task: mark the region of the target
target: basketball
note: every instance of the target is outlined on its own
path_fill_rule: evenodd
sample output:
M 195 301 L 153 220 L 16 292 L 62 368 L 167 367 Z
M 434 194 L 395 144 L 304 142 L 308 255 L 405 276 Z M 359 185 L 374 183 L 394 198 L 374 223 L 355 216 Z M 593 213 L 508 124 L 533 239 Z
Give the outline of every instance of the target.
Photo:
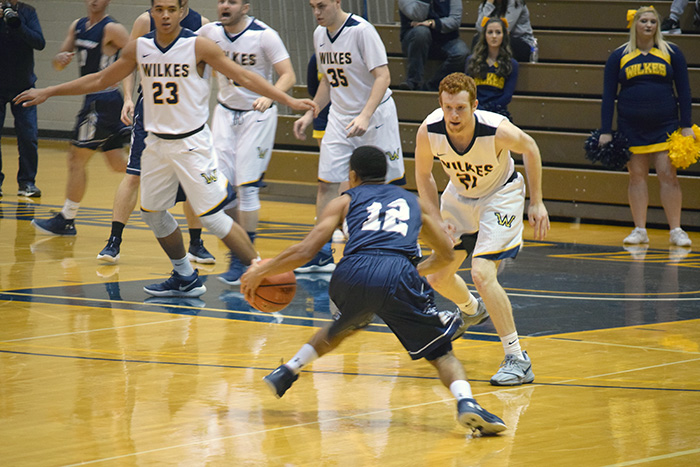
M 296 289 L 296 279 L 293 271 L 288 272 L 264 278 L 256 291 L 251 305 L 259 311 L 270 313 L 279 311 L 283 309 L 291 302 L 295 295 Z M 259 264 L 269 261 L 269 259 L 262 259 Z

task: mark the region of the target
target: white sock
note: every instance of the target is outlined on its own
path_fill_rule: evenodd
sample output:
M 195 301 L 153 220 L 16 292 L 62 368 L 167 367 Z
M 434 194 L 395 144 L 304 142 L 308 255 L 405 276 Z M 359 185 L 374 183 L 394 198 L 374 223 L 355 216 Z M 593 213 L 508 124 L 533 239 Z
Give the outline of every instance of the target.
M 74 202 L 68 199 L 66 199 L 63 207 L 61 213 L 65 219 L 75 219 L 77 215 L 79 209 L 80 203 L 78 202 Z
M 181 259 L 171 259 L 171 261 L 173 268 L 179 275 L 184 276 L 189 276 L 194 273 L 194 269 L 189 261 L 186 256 Z
M 524 359 L 521 349 L 517 332 L 514 332 L 510 334 L 501 338 L 502 344 L 504 349 L 505 355 L 515 355 L 520 359 Z
M 469 298 L 466 302 L 457 304 L 460 310 L 464 312 L 469 315 L 473 315 L 477 313 L 478 303 L 475 297 L 469 292 Z
M 307 343 L 303 345 L 297 353 L 290 361 L 284 364 L 295 374 L 298 374 L 302 367 L 312 362 L 319 357 L 313 346 Z
M 456 380 L 451 383 L 449 389 L 453 393 L 454 397 L 458 400 L 466 398 L 473 398 L 473 396 L 469 382 L 465 380 Z

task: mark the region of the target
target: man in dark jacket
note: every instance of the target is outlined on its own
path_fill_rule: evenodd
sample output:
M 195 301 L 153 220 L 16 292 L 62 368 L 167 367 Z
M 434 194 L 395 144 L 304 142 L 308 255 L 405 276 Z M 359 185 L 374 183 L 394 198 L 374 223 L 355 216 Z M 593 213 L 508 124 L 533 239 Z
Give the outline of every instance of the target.
M 453 72 L 464 72 L 465 62 L 470 50 L 459 37 L 459 28 L 461 24 L 462 12 L 462 0 L 399 0 L 399 7 L 401 22 L 401 30 L 400 35 L 403 53 L 407 58 L 407 68 L 406 79 L 399 85 L 399 89 L 410 90 L 418 90 L 437 91 L 439 83 L 444 77 Z M 433 77 L 428 81 L 424 81 L 425 65 L 429 58 L 442 60 L 441 65 Z
M 34 50 L 42 50 L 46 45 L 36 11 L 33 6 L 14 0 L 3 0 L 0 10 L 0 125 L 4 125 L 6 108 L 9 102 L 13 116 L 18 145 L 19 159 L 19 168 L 17 176 L 18 196 L 37 197 L 41 196 L 41 191 L 34 185 L 38 164 L 38 143 L 37 112 L 36 107 L 24 107 L 12 104 L 11 100 L 21 92 L 35 86 L 36 78 L 34 71 Z M 2 185 L 4 178 L 0 153 L 0 196 L 2 196 Z

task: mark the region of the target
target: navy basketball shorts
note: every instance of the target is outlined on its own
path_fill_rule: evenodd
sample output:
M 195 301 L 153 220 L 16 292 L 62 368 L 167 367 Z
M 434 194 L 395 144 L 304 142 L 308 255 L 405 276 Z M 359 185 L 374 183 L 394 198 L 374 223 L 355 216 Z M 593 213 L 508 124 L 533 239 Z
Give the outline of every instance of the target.
M 126 143 L 129 132 L 129 128 L 121 122 L 120 117 L 123 101 L 122 95 L 119 90 L 111 90 L 87 95 L 82 107 L 77 116 L 72 138 L 70 143 L 77 147 L 105 151 L 122 148 Z

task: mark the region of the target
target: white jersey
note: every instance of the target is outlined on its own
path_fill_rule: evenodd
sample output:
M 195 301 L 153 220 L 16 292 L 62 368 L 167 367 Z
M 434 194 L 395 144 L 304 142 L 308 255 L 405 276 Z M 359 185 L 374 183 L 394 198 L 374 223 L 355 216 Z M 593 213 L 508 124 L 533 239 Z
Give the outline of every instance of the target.
M 314 32 L 314 46 L 317 59 L 318 70 L 324 74 L 330 84 L 331 113 L 339 113 L 345 115 L 358 115 L 369 99 L 370 93 L 375 80 L 371 73 L 373 69 L 388 64 L 385 46 L 375 28 L 363 18 L 350 14 L 341 28 L 331 37 L 326 27 L 318 26 Z M 382 99 L 384 101 L 391 95 L 391 91 L 387 89 Z
M 237 35 L 232 36 L 227 33 L 221 23 L 208 23 L 199 30 L 198 34 L 210 38 L 220 46 L 227 56 L 243 67 L 258 74 L 272 83 L 273 78 L 274 64 L 289 58 L 289 54 L 277 32 L 272 29 L 264 23 L 254 18 L 248 18 L 248 23 L 245 29 Z M 253 103 L 260 95 L 241 86 L 219 73 L 217 74 L 219 89 L 217 98 L 219 102 L 232 109 L 241 110 L 252 110 Z
M 497 128 L 506 117 L 499 114 L 481 110 L 475 110 L 475 118 L 476 122 L 473 138 L 464 154 L 457 152 L 452 145 L 448 137 L 442 109 L 437 109 L 425 119 L 432 154 L 439 159 L 444 170 L 458 194 L 467 198 L 481 198 L 497 190 L 504 185 L 514 171 L 514 162 L 508 150 L 503 150 L 500 154 L 496 154 L 495 141 L 495 135 Z
M 196 34 L 188 29 L 183 28 L 180 35 L 164 50 L 155 43 L 155 30 L 137 39 L 137 59 L 144 99 L 143 120 L 145 130 L 149 132 L 176 135 L 190 132 L 206 124 L 209 116 L 209 96 L 210 88 L 208 79 L 199 75 L 197 68 L 197 59 L 195 51 Z

